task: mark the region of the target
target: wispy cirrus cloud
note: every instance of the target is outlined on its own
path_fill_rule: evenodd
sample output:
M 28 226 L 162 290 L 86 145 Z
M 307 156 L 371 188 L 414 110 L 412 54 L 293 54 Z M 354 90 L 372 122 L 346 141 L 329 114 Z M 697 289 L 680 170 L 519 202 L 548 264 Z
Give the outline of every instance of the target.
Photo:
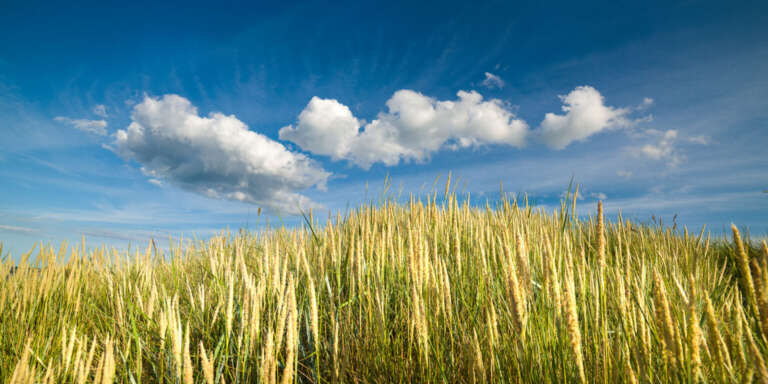
M 106 128 L 108 124 L 105 120 L 74 119 L 66 117 L 59 116 L 54 118 L 55 121 L 67 124 L 79 130 L 90 133 L 102 136 L 106 136 L 107 134 Z
M 645 137 L 649 137 L 654 141 L 641 145 L 628 146 L 629 151 L 638 157 L 644 158 L 656 161 L 663 161 L 670 167 L 676 167 L 686 160 L 686 156 L 680 148 L 680 142 L 701 145 L 709 145 L 712 141 L 706 136 L 690 136 L 686 137 L 680 134 L 678 130 L 672 129 L 664 131 L 653 129 L 648 129 L 635 136 Z
M 102 104 L 98 104 L 98 105 L 93 106 L 92 113 L 103 118 L 107 118 L 108 117 L 107 108 L 106 106 Z
M 499 89 L 504 88 L 505 84 L 504 80 L 499 77 L 499 76 L 489 72 L 484 72 L 485 78 L 482 82 L 483 86 L 489 89 Z
M 678 130 L 667 130 L 669 131 L 657 133 L 658 139 L 656 142 L 647 144 L 633 148 L 634 152 L 639 155 L 654 160 L 662 160 L 666 162 L 671 166 L 677 166 L 682 160 L 682 156 L 678 151 L 675 145 L 675 142 L 678 137 Z
M 4 225 L 0 224 L 0 231 L 4 231 L 24 234 L 33 233 L 39 232 L 38 231 L 38 229 L 25 227 L 8 225 Z

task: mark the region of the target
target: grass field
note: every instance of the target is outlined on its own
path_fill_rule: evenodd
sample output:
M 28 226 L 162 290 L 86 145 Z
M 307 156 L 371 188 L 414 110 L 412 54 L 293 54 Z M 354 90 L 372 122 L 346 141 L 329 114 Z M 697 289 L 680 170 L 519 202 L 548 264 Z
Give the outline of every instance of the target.
M 309 216 L 303 229 L 278 228 L 260 233 L 224 234 L 202 243 L 172 243 L 165 253 L 154 247 L 132 252 L 102 249 L 87 253 L 81 248 L 39 249 L 14 264 L 7 256 L 0 269 L 0 380 L 15 383 L 48 382 L 52 383 L 115 382 L 137 383 L 446 382 L 768 382 L 766 363 L 768 332 L 768 247 L 742 240 L 735 226 L 727 239 L 711 240 L 707 234 L 624 221 L 604 222 L 602 214 L 583 220 L 575 218 L 572 195 L 557 212 L 543 212 L 507 197 L 490 207 L 473 207 L 458 199 L 449 186 L 427 199 L 398 203 L 388 198 L 325 221 Z

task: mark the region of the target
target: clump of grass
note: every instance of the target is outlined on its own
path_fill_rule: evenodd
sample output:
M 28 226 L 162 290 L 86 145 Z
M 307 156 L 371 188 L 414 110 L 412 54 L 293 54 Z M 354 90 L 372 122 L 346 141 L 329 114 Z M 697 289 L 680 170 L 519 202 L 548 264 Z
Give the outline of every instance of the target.
M 171 243 L 164 253 L 153 246 L 131 252 L 102 248 L 86 253 L 83 247 L 42 247 L 13 261 L 6 257 L 0 268 L 0 380 L 13 383 L 158 382 L 180 383 L 461 382 L 745 382 L 768 379 L 765 359 L 768 336 L 768 246 L 748 243 L 734 226 L 732 242 L 657 225 L 605 220 L 600 203 L 596 217 L 577 220 L 572 203 L 564 202 L 559 213 L 550 214 L 503 195 L 497 205 L 473 206 L 450 190 L 450 177 L 441 200 L 436 192 L 423 199 L 412 196 L 405 202 L 387 196 L 320 225 L 310 211 L 305 228 L 279 228 L 259 233 L 223 233 L 203 243 Z

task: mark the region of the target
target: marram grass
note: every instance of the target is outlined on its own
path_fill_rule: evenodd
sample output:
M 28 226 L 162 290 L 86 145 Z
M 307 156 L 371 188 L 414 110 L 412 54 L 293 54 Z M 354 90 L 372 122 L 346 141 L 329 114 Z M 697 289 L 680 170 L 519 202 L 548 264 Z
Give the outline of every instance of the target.
M 279 229 L 259 234 L 224 234 L 204 243 L 172 245 L 164 255 L 153 247 L 133 253 L 102 249 L 87 253 L 80 248 L 40 249 L 35 256 L 25 255 L 18 264 L 6 259 L 0 268 L 0 381 L 15 383 L 134 383 L 457 382 L 768 382 L 766 359 L 768 332 L 768 246 L 745 244 L 735 226 L 732 237 L 715 241 L 662 226 L 603 220 L 602 215 L 579 222 L 566 206 L 551 214 L 504 199 L 496 207 L 474 208 L 450 195 L 441 203 L 412 200 L 403 205 L 387 199 L 378 205 L 365 205 L 322 226 L 310 217 L 306 229 Z

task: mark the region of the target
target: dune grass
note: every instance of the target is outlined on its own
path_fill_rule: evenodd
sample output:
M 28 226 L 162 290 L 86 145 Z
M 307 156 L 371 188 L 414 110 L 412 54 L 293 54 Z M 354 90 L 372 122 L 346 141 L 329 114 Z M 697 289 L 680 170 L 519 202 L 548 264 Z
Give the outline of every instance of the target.
M 337 215 L 322 225 L 309 215 L 304 229 L 279 228 L 261 233 L 222 234 L 206 242 L 171 244 L 165 253 L 153 247 L 134 252 L 100 249 L 87 253 L 82 248 L 40 249 L 15 263 L 6 257 L 0 268 L 0 380 L 14 383 L 48 382 L 52 383 L 115 382 L 137 383 L 448 382 L 765 382 L 768 325 L 768 247 L 745 243 L 734 226 L 732 238 L 711 241 L 703 232 L 695 235 L 658 225 L 642 225 L 625 220 L 605 221 L 601 214 L 579 222 L 567 200 L 558 212 L 547 213 L 505 197 L 495 206 L 475 207 L 457 199 L 448 187 L 426 199 L 398 203 L 392 198 L 359 207 L 343 217 Z

